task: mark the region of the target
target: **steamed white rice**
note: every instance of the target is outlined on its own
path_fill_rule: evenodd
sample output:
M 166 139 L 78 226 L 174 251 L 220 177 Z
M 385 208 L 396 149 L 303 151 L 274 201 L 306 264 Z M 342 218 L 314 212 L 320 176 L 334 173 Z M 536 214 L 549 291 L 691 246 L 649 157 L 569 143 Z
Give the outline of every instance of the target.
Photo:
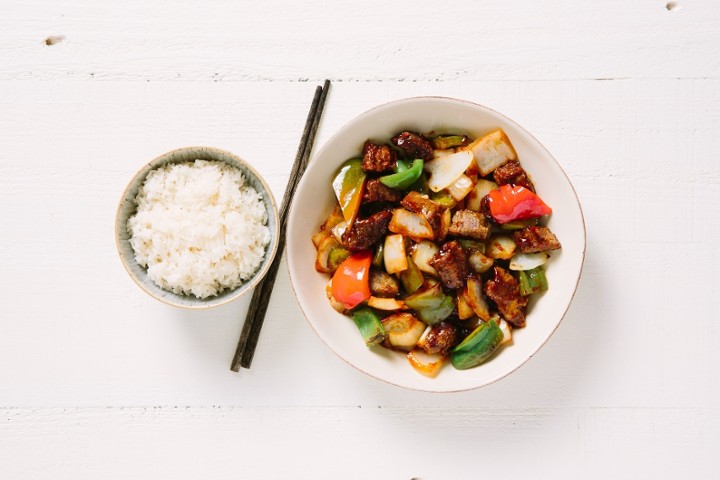
M 127 227 L 137 263 L 147 268 L 148 276 L 160 287 L 178 294 L 191 294 L 200 298 L 216 295 L 226 289 L 235 289 L 254 274 L 261 264 L 270 238 L 267 213 L 261 195 L 248 184 L 239 170 L 221 162 L 196 160 L 188 163 L 170 165 L 150 171 L 136 198 L 138 212 L 129 218 Z

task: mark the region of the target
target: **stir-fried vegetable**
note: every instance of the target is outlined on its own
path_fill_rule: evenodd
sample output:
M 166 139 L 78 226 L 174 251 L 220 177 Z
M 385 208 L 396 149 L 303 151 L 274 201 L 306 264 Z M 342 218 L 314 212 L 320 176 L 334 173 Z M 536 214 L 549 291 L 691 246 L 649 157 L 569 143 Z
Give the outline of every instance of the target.
M 348 225 L 352 225 L 359 211 L 364 187 L 366 179 L 366 174 L 362 169 L 360 159 L 351 159 L 344 163 L 335 177 L 332 184 L 337 199 L 342 210 L 343 216 Z
M 383 250 L 383 258 L 386 271 L 390 274 L 401 272 L 408 268 L 407 257 L 405 251 L 404 237 L 400 234 L 388 235 L 385 239 Z
M 432 378 L 448 363 L 461 370 L 481 365 L 503 346 L 512 344 L 513 329 L 525 327 L 529 296 L 543 292 L 549 287 L 543 266 L 549 261 L 551 251 L 561 248 L 558 239 L 541 221 L 553 211 L 538 196 L 528 173 L 522 168 L 510 140 L 501 129 L 474 140 L 463 134 L 428 136 L 415 132 L 403 131 L 385 144 L 364 143 L 363 158 L 345 161 L 332 183 L 338 203 L 312 239 L 317 252 L 315 263 L 316 271 L 333 276 L 325 289 L 332 308 L 352 318 L 367 345 L 402 351 L 415 371 Z
M 503 333 L 494 320 L 492 320 L 480 325 L 456 347 L 451 351 L 451 360 L 454 367 L 462 370 L 477 366 L 489 358 L 495 351 L 503 340 Z
M 415 346 L 425 330 L 426 325 L 410 313 L 398 313 L 382 319 L 382 324 L 386 334 L 386 343 L 391 347 L 398 349 L 409 351 Z
M 526 296 L 544 291 L 548 289 L 548 285 L 544 270 L 541 265 L 535 268 L 527 271 L 523 270 L 518 272 L 519 273 L 518 277 L 520 292 L 521 295 Z
M 456 181 L 465 172 L 472 162 L 473 158 L 472 153 L 468 151 L 462 151 L 443 156 L 430 161 L 425 164 L 425 168 L 430 174 L 428 181 L 428 186 L 433 192 L 437 192 L 448 187 Z
M 371 252 L 367 251 L 365 252 L 357 253 L 349 257 L 339 265 L 333 277 L 332 290 L 333 297 L 348 309 L 352 309 L 364 301 L 371 297 L 371 293 L 369 287 L 369 277 L 372 258 Z
M 433 148 L 437 150 L 441 150 L 459 147 L 467 145 L 471 142 L 470 138 L 466 135 L 445 135 L 436 137 L 432 140 Z
M 515 254 L 511 259 L 509 266 L 510 270 L 531 270 L 546 263 L 550 256 L 546 252 L 528 253 L 524 253 L 520 252 Z
M 355 311 L 352 316 L 354 322 L 358 328 L 365 342 L 368 347 L 378 344 L 385 340 L 385 330 L 377 314 L 372 310 L 368 308 Z
M 473 155 L 478 167 L 481 176 L 487 176 L 497 168 L 509 161 L 517 159 L 517 155 L 513 147 L 505 133 L 501 130 L 496 130 L 482 137 L 470 144 L 467 148 Z
M 398 160 L 396 166 L 396 173 L 389 175 L 383 176 L 379 178 L 380 182 L 391 188 L 402 190 L 406 190 L 419 179 L 423 171 L 423 167 L 424 163 L 422 159 L 415 159 L 409 168 L 403 161 Z
M 429 377 L 434 378 L 439 372 L 446 359 L 444 355 L 433 353 L 435 354 L 429 354 L 420 349 L 414 349 L 406 354 L 408 360 L 414 369 L 420 373 Z
M 502 185 L 501 187 L 488 193 L 488 203 L 491 215 L 498 224 L 505 224 L 515 221 L 540 217 L 552 213 L 552 210 L 534 193 L 530 190 L 522 186 Z
M 439 282 L 434 284 L 425 289 L 408 296 L 405 300 L 406 305 L 415 310 L 422 321 L 429 325 L 433 325 L 447 318 L 454 311 L 454 305 L 451 297 L 445 294 Z
M 424 283 L 424 279 L 421 271 L 409 255 L 407 259 L 408 268 L 400 273 L 400 279 L 405 291 L 411 294 L 417 291 Z

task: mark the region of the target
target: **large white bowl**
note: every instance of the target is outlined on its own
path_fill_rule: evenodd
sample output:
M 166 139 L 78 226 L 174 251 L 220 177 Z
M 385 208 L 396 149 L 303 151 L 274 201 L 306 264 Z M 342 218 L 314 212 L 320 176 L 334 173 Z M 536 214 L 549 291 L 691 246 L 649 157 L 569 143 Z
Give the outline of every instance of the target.
M 368 111 L 348 123 L 329 139 L 307 168 L 294 196 L 288 225 L 287 258 L 292 285 L 300 305 L 311 326 L 323 341 L 341 358 L 358 369 L 376 378 L 398 386 L 426 391 L 448 392 L 472 389 L 492 383 L 514 371 L 534 355 L 558 327 L 574 296 L 581 272 L 586 244 L 584 222 L 577 196 L 568 178 L 554 158 L 533 136 L 512 120 L 486 107 L 466 101 L 437 97 L 419 97 L 390 102 Z M 350 158 L 359 156 L 364 142 L 369 138 L 386 141 L 401 130 L 444 133 L 463 132 L 476 137 L 499 127 L 505 131 L 514 145 L 522 164 L 531 176 L 539 194 L 554 210 L 548 225 L 562 243 L 562 250 L 555 252 L 546 267 L 549 290 L 530 302 L 526 327 L 514 331 L 513 344 L 505 347 L 492 359 L 474 369 L 460 371 L 447 364 L 435 379 L 418 374 L 411 366 L 404 355 L 381 348 L 367 349 L 352 319 L 333 310 L 326 297 L 325 288 L 329 276 L 316 272 L 314 265 L 315 251 L 311 238 L 332 210 L 335 201 L 331 180 L 341 164 Z

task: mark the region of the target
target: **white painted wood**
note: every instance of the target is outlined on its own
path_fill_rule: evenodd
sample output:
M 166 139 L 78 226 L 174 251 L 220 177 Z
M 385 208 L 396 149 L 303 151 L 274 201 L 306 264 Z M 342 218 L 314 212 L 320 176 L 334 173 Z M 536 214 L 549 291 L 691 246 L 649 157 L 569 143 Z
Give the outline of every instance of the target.
M 350 0 L 290 2 L 279 0 L 256 2 L 147 1 L 131 0 L 122 2 L 77 0 L 71 3 L 46 0 L 31 0 L 2 6 L 3 28 L 0 32 L 0 79 L 89 79 L 219 81 L 289 81 L 330 78 L 349 81 L 386 80 L 527 80 L 609 78 L 718 78 L 720 61 L 716 40 L 720 19 L 715 0 L 680 0 L 676 9 L 667 10 L 667 0 L 607 1 L 566 0 L 547 2 L 493 0 L 477 2 L 423 0 L 391 2 L 372 0 L 358 2 Z M 49 47 L 44 42 L 48 36 L 65 36 L 64 40 Z
M 720 439 L 720 329 L 714 313 L 720 227 L 720 56 L 720 7 L 712 1 L 680 1 L 669 11 L 665 2 L 477 2 L 477 6 L 433 3 L 281 2 L 125 2 L 121 4 L 40 0 L 0 6 L 0 293 L 0 468 L 2 478 L 279 478 L 472 478 L 479 458 L 488 476 L 598 478 L 713 478 L 720 468 L 713 448 Z M 210 312 L 186 312 L 155 303 L 131 282 L 120 265 L 113 242 L 113 218 L 120 193 L 135 170 L 159 153 L 181 146 L 204 144 L 228 149 L 246 158 L 266 177 L 277 198 L 281 198 L 316 80 L 334 78 L 317 146 L 353 116 L 384 101 L 415 95 L 448 95 L 479 102 L 509 115 L 536 135 L 562 164 L 579 193 L 587 222 L 588 254 L 578 294 L 558 332 L 530 362 L 504 380 L 474 392 L 435 396 L 402 390 L 370 379 L 341 362 L 313 335 L 294 300 L 283 265 L 252 370 L 234 373 L 228 370 L 249 298 Z M 43 43 L 49 35 L 66 37 L 49 46 Z
M 266 479 L 287 478 L 408 479 L 459 478 L 586 478 L 591 479 L 678 478 L 691 472 L 698 478 L 712 478 L 720 467 L 720 461 L 715 453 L 720 426 L 714 409 L 631 409 L 627 408 L 537 409 L 463 409 L 359 406 L 321 406 L 315 407 L 176 407 L 4 410 L 6 435 L 0 438 L 2 452 L 16 452 L 11 464 L 16 478 L 169 478 Z

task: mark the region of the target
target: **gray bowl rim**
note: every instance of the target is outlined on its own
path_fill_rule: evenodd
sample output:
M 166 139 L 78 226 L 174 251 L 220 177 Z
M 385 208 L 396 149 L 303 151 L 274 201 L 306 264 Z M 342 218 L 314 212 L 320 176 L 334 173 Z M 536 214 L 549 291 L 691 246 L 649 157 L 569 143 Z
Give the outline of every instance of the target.
M 187 146 L 171 150 L 157 156 L 138 169 L 128 182 L 122 193 L 116 210 L 114 234 L 117 252 L 123 266 L 132 280 L 149 296 L 168 305 L 189 310 L 202 310 L 216 307 L 227 304 L 243 296 L 265 277 L 278 251 L 280 224 L 279 214 L 273 193 L 266 181 L 250 163 L 232 152 L 220 148 L 205 146 Z M 171 156 L 184 153 L 213 151 L 220 156 L 228 158 L 247 169 L 263 188 L 262 194 L 268 200 L 271 207 L 268 216 L 274 218 L 274 228 L 271 232 L 270 250 L 266 252 L 263 262 L 250 281 L 229 292 L 221 298 L 213 297 L 206 299 L 193 298 L 193 304 L 183 304 L 174 302 L 170 298 L 160 297 L 139 280 L 131 268 L 121 249 L 122 242 L 120 232 L 123 205 L 135 185 L 144 181 L 149 172 L 165 164 L 172 163 L 185 163 L 190 160 L 168 161 Z M 172 292 L 166 291 L 171 295 L 182 296 Z M 208 160 L 203 158 L 197 157 L 201 160 Z M 268 221 L 268 227 L 272 222 Z

